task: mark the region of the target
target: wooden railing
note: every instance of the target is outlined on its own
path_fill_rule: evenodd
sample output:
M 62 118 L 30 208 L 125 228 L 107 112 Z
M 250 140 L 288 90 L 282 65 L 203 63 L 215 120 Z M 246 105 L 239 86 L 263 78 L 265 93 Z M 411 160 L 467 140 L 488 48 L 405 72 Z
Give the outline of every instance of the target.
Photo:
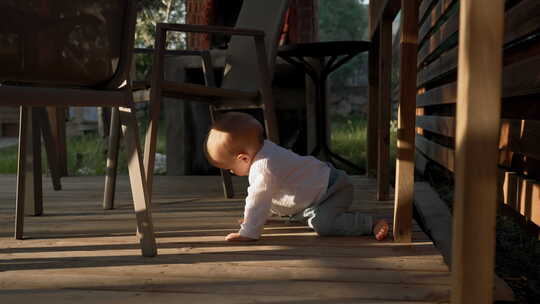
M 540 226 L 540 153 L 540 113 L 537 106 L 540 90 L 540 1 L 536 0 L 512 1 L 512 6 L 508 5 L 505 15 L 504 54 L 504 66 L 503 70 L 501 128 L 499 150 L 500 185 L 499 200 L 504 203 L 533 223 Z M 418 171 L 423 172 L 427 163 L 433 161 L 454 172 L 455 114 L 457 102 L 457 85 L 459 0 L 424 0 L 420 8 L 420 18 L 417 85 L 420 93 L 417 98 L 416 136 L 417 162 L 416 167 Z M 478 113 L 480 120 L 483 113 Z
M 539 204 L 532 201 L 536 198 L 540 200 L 540 188 L 528 179 L 538 172 L 535 157 L 540 155 L 534 146 L 537 125 L 532 121 L 540 119 L 540 112 L 527 110 L 534 103 L 540 87 L 540 43 L 536 43 L 536 33 L 540 32 L 540 0 L 512 0 L 506 2 L 506 31 L 503 30 L 504 13 L 502 0 L 370 0 L 370 35 L 373 47 L 370 56 L 370 74 L 368 124 L 368 174 L 377 176 L 379 200 L 388 198 L 388 134 L 391 92 L 390 80 L 392 55 L 392 22 L 401 8 L 400 70 L 399 75 L 396 189 L 394 221 L 394 240 L 399 241 L 410 241 L 410 225 L 414 183 L 410 163 L 415 162 L 416 169 L 423 172 L 429 162 L 436 162 L 455 173 L 452 270 L 452 303 L 491 303 L 494 268 L 494 252 L 493 247 L 497 192 L 503 193 L 504 201 L 532 219 L 540 217 Z M 497 183 L 497 164 L 513 172 L 503 174 L 502 182 Z M 497 142 L 500 124 L 506 132 L 499 139 L 499 161 L 497 161 Z M 502 48 L 504 44 L 505 54 L 504 80 L 502 80 Z M 504 119 L 501 124 L 501 98 Z M 530 139 L 523 134 L 531 131 Z M 521 168 L 514 164 L 521 160 Z

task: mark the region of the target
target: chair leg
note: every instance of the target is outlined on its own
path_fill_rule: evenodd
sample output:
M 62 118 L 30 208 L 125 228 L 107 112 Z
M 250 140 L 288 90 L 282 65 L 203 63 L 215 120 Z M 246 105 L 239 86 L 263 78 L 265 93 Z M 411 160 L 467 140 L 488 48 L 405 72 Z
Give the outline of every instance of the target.
M 108 143 L 105 186 L 103 204 L 103 209 L 107 210 L 114 209 L 115 189 L 117 176 L 118 156 L 120 145 L 119 147 L 120 133 L 120 123 L 119 110 L 117 107 L 113 107 L 111 111 L 111 119 Z
M 267 106 L 263 107 L 264 121 L 268 139 L 273 142 L 277 144 L 279 144 L 279 134 L 277 120 L 275 111 L 273 107 L 265 107 Z
M 156 99 L 152 99 L 150 103 L 150 118 L 148 127 L 145 139 L 144 154 L 144 165 L 148 190 L 150 201 L 151 201 L 152 192 L 153 184 L 153 175 L 155 163 L 155 157 L 157 141 L 157 134 L 160 114 L 161 108 L 161 97 Z
M 27 215 L 40 216 L 43 212 L 42 178 L 41 145 L 41 128 L 39 118 L 39 112 L 37 108 L 31 107 L 28 111 L 26 123 L 27 124 L 26 131 L 27 131 L 26 136 L 27 140 L 25 172 L 25 211 Z
M 220 169 L 222 178 L 222 182 L 224 193 L 225 198 L 233 198 L 234 196 L 234 190 L 230 173 L 226 170 Z
M 45 108 L 39 107 L 37 110 L 39 114 L 39 118 L 41 126 L 42 135 L 44 140 L 49 167 L 54 190 L 61 190 L 61 184 L 60 175 L 59 164 L 57 156 L 58 155 L 57 150 L 53 142 L 53 136 L 49 120 L 48 115 Z
M 120 108 L 120 120 L 122 124 L 122 131 L 125 141 L 128 158 L 128 167 L 133 199 L 137 222 L 137 234 L 140 243 L 143 256 L 151 257 L 157 255 L 157 250 L 152 219 L 149 196 L 141 153 L 139 134 L 135 113 L 133 108 Z
M 28 116 L 29 108 L 21 106 L 20 109 L 19 132 L 18 160 L 17 177 L 16 207 L 15 234 L 15 239 L 23 239 L 24 221 L 25 197 L 26 165 L 26 159 L 28 144 L 27 146 L 28 126 Z

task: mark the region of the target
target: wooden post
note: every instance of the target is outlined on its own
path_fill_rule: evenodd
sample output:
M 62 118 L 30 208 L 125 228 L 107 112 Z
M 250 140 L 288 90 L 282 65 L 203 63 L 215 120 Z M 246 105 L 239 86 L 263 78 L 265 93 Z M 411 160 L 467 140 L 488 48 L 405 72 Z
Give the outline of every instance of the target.
M 416 0 L 401 0 L 402 7 L 401 24 L 401 32 L 400 49 L 401 47 L 399 106 L 398 117 L 397 146 L 396 176 L 395 187 L 395 201 L 393 229 L 394 240 L 400 242 L 411 242 L 412 213 L 414 196 L 414 167 L 415 145 L 415 122 L 416 100 L 417 47 L 418 41 L 418 6 Z
M 378 125 L 378 152 L 377 175 L 377 200 L 388 200 L 389 196 L 389 134 L 391 107 L 390 97 L 391 89 L 392 42 L 392 20 L 387 17 L 383 17 L 380 24 L 379 75 L 379 106 L 378 110 L 379 114 Z
M 495 220 L 497 204 L 497 163 L 501 97 L 502 50 L 503 37 L 504 0 L 461 0 L 460 6 L 459 50 L 458 69 L 458 98 L 456 114 L 455 185 L 453 232 L 452 281 L 452 303 L 492 303 L 493 293 L 495 234 Z
M 166 130 L 166 143 L 167 175 L 171 176 L 186 175 L 190 174 L 191 168 L 190 164 L 192 160 L 192 148 L 190 144 L 192 132 L 189 123 L 189 110 L 188 101 L 171 98 L 164 98 L 164 110 Z M 185 70 L 182 58 L 175 57 L 165 58 L 165 78 L 180 82 L 185 82 Z
M 379 71 L 378 67 L 379 63 L 379 32 L 376 32 L 372 38 L 370 51 L 369 52 L 369 72 L 368 79 L 369 83 L 368 102 L 368 115 L 367 138 L 367 161 L 366 165 L 368 177 L 376 177 L 378 158 L 378 133 L 377 128 L 378 124 L 379 78 Z

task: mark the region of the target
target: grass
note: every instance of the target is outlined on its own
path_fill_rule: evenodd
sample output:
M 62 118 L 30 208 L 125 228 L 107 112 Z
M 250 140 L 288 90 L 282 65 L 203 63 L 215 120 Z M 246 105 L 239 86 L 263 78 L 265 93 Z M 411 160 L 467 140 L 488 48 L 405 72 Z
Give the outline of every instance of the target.
M 367 120 L 368 119 L 356 116 L 347 117 L 339 116 L 334 116 L 331 120 L 332 133 L 331 140 L 331 146 L 333 151 L 337 154 L 351 161 L 363 169 L 366 170 L 367 130 Z M 390 128 L 390 160 L 389 167 L 391 172 L 391 176 L 393 176 L 395 171 L 396 149 L 396 137 L 397 125 L 395 121 L 392 121 Z
M 359 117 L 348 117 L 336 116 L 331 119 L 332 132 L 331 141 L 332 150 L 339 155 L 351 161 L 356 164 L 361 168 L 365 169 L 366 165 L 367 131 L 367 119 Z M 106 151 L 107 146 L 106 139 L 100 137 L 94 133 L 89 133 L 81 136 L 75 136 L 67 138 L 68 166 L 68 171 L 70 175 L 105 175 Z M 0 149 L 0 173 L 5 174 L 15 174 L 17 169 L 17 147 L 13 146 L 4 149 Z M 395 164 L 395 137 L 396 131 L 395 122 L 393 122 L 390 129 L 391 131 L 390 163 L 389 165 L 391 172 L 394 172 Z M 165 152 L 165 125 L 159 127 L 158 143 L 157 150 L 160 154 Z M 125 153 L 121 150 L 119 154 L 119 173 L 127 173 L 127 165 Z M 144 140 L 145 126 L 141 126 L 141 140 Z M 46 160 L 45 153 L 42 153 L 43 166 L 46 167 Z
M 12 174 L 17 172 L 17 146 L 13 146 L 1 149 L 0 150 L 0 173 Z
M 67 164 L 69 174 L 73 176 L 94 175 L 105 175 L 106 163 L 107 140 L 94 133 L 89 133 L 79 136 L 67 137 Z M 13 146 L 0 149 L 0 174 L 16 174 L 17 170 L 17 146 Z M 119 155 L 118 166 L 120 174 L 127 174 L 127 163 L 126 154 L 123 148 L 123 140 L 120 141 L 121 149 Z M 165 131 L 164 127 L 159 127 L 158 136 L 157 153 L 164 153 L 165 149 Z M 42 160 L 43 168 L 48 168 L 44 147 L 42 147 Z M 141 141 L 144 141 L 144 132 L 141 127 Z

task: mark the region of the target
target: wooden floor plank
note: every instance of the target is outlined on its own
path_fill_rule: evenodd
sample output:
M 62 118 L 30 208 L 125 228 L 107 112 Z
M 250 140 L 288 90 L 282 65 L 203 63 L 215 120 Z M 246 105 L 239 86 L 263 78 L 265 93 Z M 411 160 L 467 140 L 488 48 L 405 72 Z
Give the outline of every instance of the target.
M 275 218 L 266 225 L 260 242 L 234 245 L 223 240 L 225 235 L 238 229 L 237 221 L 243 214 L 243 198 L 247 182 L 246 178 L 233 178 L 237 199 L 225 200 L 222 195 L 221 182 L 219 176 L 155 177 L 152 210 L 159 252 L 155 258 L 142 258 L 135 235 L 136 225 L 127 177 L 119 177 L 116 210 L 102 210 L 101 203 L 104 179 L 100 177 L 70 177 L 63 180 L 64 190 L 55 193 L 45 177 L 44 184 L 44 216 L 25 218 L 25 240 L 12 239 L 15 176 L 0 174 L 0 301 L 8 303 L 15 300 L 22 302 L 39 297 L 41 303 L 94 303 L 98 298 L 100 303 L 128 302 L 132 303 L 176 303 L 180 296 L 185 302 L 210 303 L 379 303 L 391 302 L 410 303 L 449 302 L 450 275 L 441 255 L 424 233 L 413 223 L 413 243 L 400 244 L 389 241 L 378 242 L 369 237 L 319 237 L 304 224 L 291 223 L 285 218 Z M 355 202 L 351 208 L 392 220 L 393 201 L 376 201 L 375 180 L 355 176 Z

